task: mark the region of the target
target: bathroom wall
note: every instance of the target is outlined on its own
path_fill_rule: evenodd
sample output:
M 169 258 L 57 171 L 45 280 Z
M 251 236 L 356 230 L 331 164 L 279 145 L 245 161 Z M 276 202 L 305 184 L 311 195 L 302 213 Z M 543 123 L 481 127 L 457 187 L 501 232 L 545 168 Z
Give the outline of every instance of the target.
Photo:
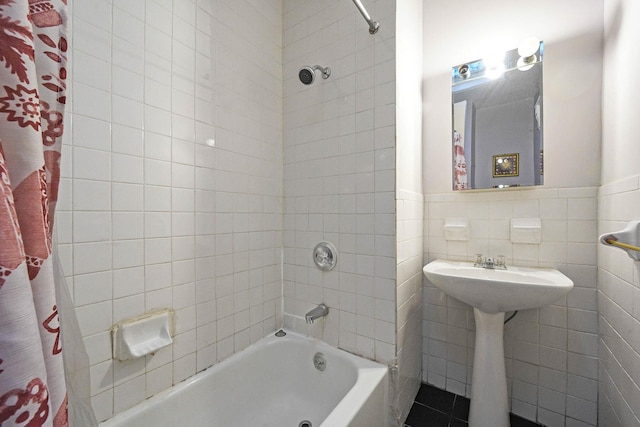
M 603 9 L 601 0 L 555 2 L 548 0 L 512 3 L 464 1 L 449 5 L 444 2 L 424 2 L 425 51 L 423 96 L 425 219 L 425 263 L 437 258 L 472 261 L 474 254 L 506 255 L 509 264 L 556 267 L 574 280 L 575 287 L 565 298 L 542 309 L 521 311 L 505 328 L 505 356 L 511 412 L 549 426 L 597 425 L 598 362 L 596 285 L 597 193 L 600 177 L 600 125 Z M 520 40 L 532 34 L 544 41 L 544 118 L 545 186 L 499 191 L 452 192 L 450 68 L 456 64 L 486 56 L 488 49 L 505 50 L 515 48 Z M 475 331 L 473 314 L 469 307 L 445 295 L 424 280 L 423 380 L 456 393 L 470 396 Z M 536 245 L 510 243 L 509 219 L 533 217 L 542 219 L 542 244 Z M 449 217 L 470 219 L 470 239 L 462 242 L 444 240 L 443 221 Z
M 397 298 L 396 302 L 397 310 L 397 355 L 396 388 L 394 398 L 396 402 L 394 406 L 397 412 L 397 419 L 405 420 L 420 386 L 422 377 L 422 343 L 423 291 L 422 287 L 423 215 L 424 197 L 420 194 L 404 191 L 398 191 L 396 204 L 397 210 Z
M 243 349 L 281 324 L 282 168 L 282 15 L 281 1 L 213 0 L 146 0 L 84 0 L 72 2 L 72 84 L 63 160 L 64 174 L 56 219 L 60 251 L 90 360 L 92 405 L 101 421 Z M 112 360 L 109 329 L 114 322 L 165 306 L 176 310 L 176 333 L 173 344 L 151 356 L 127 363 Z
M 599 193 L 599 233 L 609 233 L 624 229 L 630 220 L 640 220 L 639 210 L 640 202 L 640 150 L 637 140 L 636 118 L 640 112 L 640 85 L 637 80 L 624 78 L 625 70 L 636 69 L 640 66 L 640 60 L 630 52 L 634 52 L 640 31 L 632 19 L 640 14 L 640 6 L 637 2 L 625 0 L 604 0 L 605 26 L 603 96 L 602 186 Z M 640 426 L 640 263 L 631 259 L 623 250 L 599 246 L 598 254 L 598 283 L 600 380 L 599 385 L 599 426 Z
M 505 358 L 511 407 L 512 412 L 548 426 L 581 425 L 596 425 L 597 377 L 596 248 L 596 187 L 578 188 L 532 189 L 503 192 L 499 195 L 485 192 L 469 194 L 436 194 L 427 196 L 428 220 L 425 226 L 428 254 L 425 263 L 434 259 L 471 260 L 474 253 L 506 255 L 508 264 L 524 266 L 550 266 L 560 270 L 574 281 L 574 289 L 564 298 L 553 304 L 537 310 L 520 311 L 505 327 Z M 446 295 L 425 280 L 423 340 L 423 380 L 458 394 L 470 396 L 473 361 L 475 328 L 472 310 L 466 305 Z M 542 219 L 542 241 L 540 245 L 516 244 L 509 240 L 509 219 L 518 217 Z M 471 237 L 468 242 L 446 241 L 442 230 L 445 217 L 469 217 Z
M 601 128 L 599 118 L 602 68 L 602 43 L 603 13 L 602 0 L 571 0 L 560 3 L 547 0 L 539 2 L 529 1 L 505 3 L 497 0 L 477 4 L 470 0 L 464 0 L 455 5 L 444 2 L 425 2 L 424 22 L 425 34 L 424 47 L 423 125 L 425 142 L 423 164 L 428 165 L 423 170 L 425 193 L 448 193 L 452 188 L 451 169 L 451 67 L 499 51 L 514 49 L 526 37 L 534 36 L 544 41 L 544 118 L 545 188 L 596 186 L 600 184 L 600 148 Z
M 422 373 L 422 290 L 423 228 L 424 197 L 422 193 L 422 98 L 421 94 L 423 50 L 422 0 L 404 0 L 396 5 L 396 94 L 396 223 L 397 283 L 396 300 L 397 314 L 396 318 L 397 354 L 397 388 L 394 396 L 397 419 L 405 420 L 420 386 Z
M 329 315 L 308 328 L 310 333 L 336 346 L 368 358 L 391 364 L 395 361 L 396 344 L 395 177 L 395 1 L 366 2 L 367 11 L 382 24 L 375 37 L 369 34 L 367 25 L 352 2 L 337 0 L 284 0 L 283 70 L 284 90 L 284 324 L 306 333 L 308 329 L 302 316 L 322 301 L 330 308 Z M 312 248 L 323 239 L 334 243 L 339 254 L 335 269 L 326 273 L 317 269 L 312 260 Z M 331 77 L 324 81 L 318 72 L 314 85 L 306 86 L 298 80 L 298 72 L 304 65 L 331 67 Z

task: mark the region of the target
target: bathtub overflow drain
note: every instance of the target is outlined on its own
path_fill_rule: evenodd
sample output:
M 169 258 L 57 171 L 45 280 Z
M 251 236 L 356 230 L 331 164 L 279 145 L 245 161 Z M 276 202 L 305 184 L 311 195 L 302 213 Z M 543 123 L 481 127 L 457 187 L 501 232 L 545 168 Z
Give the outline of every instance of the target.
M 326 369 L 326 365 L 327 363 L 325 357 L 322 353 L 319 352 L 314 355 L 313 362 L 315 368 L 320 371 L 324 371 Z
M 312 427 L 312 423 L 311 422 L 307 420 L 304 420 L 299 423 L 298 427 Z

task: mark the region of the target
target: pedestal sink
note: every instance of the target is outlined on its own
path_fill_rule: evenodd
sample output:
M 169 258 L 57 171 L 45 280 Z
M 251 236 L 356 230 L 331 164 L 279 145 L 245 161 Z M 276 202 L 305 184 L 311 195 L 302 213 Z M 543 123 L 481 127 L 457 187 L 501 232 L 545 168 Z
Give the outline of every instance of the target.
M 509 427 L 509 414 L 504 356 L 503 329 L 505 312 L 519 310 L 538 308 L 556 301 L 568 293 L 573 288 L 573 281 L 555 269 L 514 267 L 509 266 L 507 270 L 491 269 L 475 267 L 473 263 L 436 260 L 426 265 L 423 269 L 425 276 L 437 287 L 447 294 L 473 307 L 476 327 L 476 336 L 469 421 L 469 427 Z

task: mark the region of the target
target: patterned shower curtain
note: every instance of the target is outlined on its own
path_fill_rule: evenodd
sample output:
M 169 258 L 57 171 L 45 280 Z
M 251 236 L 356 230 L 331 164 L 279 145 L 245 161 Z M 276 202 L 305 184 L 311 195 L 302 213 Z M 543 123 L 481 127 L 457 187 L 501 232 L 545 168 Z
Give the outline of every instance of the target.
M 456 130 L 454 128 L 453 135 L 453 143 L 454 148 L 453 152 L 454 156 L 454 190 L 464 190 L 468 189 L 467 174 L 467 167 L 464 148 L 461 134 Z
M 51 251 L 53 215 L 58 193 L 61 142 L 65 102 L 67 41 L 66 34 L 66 0 L 0 0 L 0 426 L 68 426 L 67 395 L 64 375 L 58 311 L 56 302 Z

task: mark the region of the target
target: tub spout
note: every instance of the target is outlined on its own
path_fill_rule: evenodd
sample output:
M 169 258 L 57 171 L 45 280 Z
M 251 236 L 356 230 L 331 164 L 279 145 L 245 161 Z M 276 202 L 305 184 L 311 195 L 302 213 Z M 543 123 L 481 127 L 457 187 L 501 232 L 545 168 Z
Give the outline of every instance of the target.
M 329 312 L 329 308 L 323 303 L 322 303 L 315 308 L 308 312 L 305 316 L 306 323 L 310 324 L 314 323 L 315 320 L 321 317 L 327 316 Z

